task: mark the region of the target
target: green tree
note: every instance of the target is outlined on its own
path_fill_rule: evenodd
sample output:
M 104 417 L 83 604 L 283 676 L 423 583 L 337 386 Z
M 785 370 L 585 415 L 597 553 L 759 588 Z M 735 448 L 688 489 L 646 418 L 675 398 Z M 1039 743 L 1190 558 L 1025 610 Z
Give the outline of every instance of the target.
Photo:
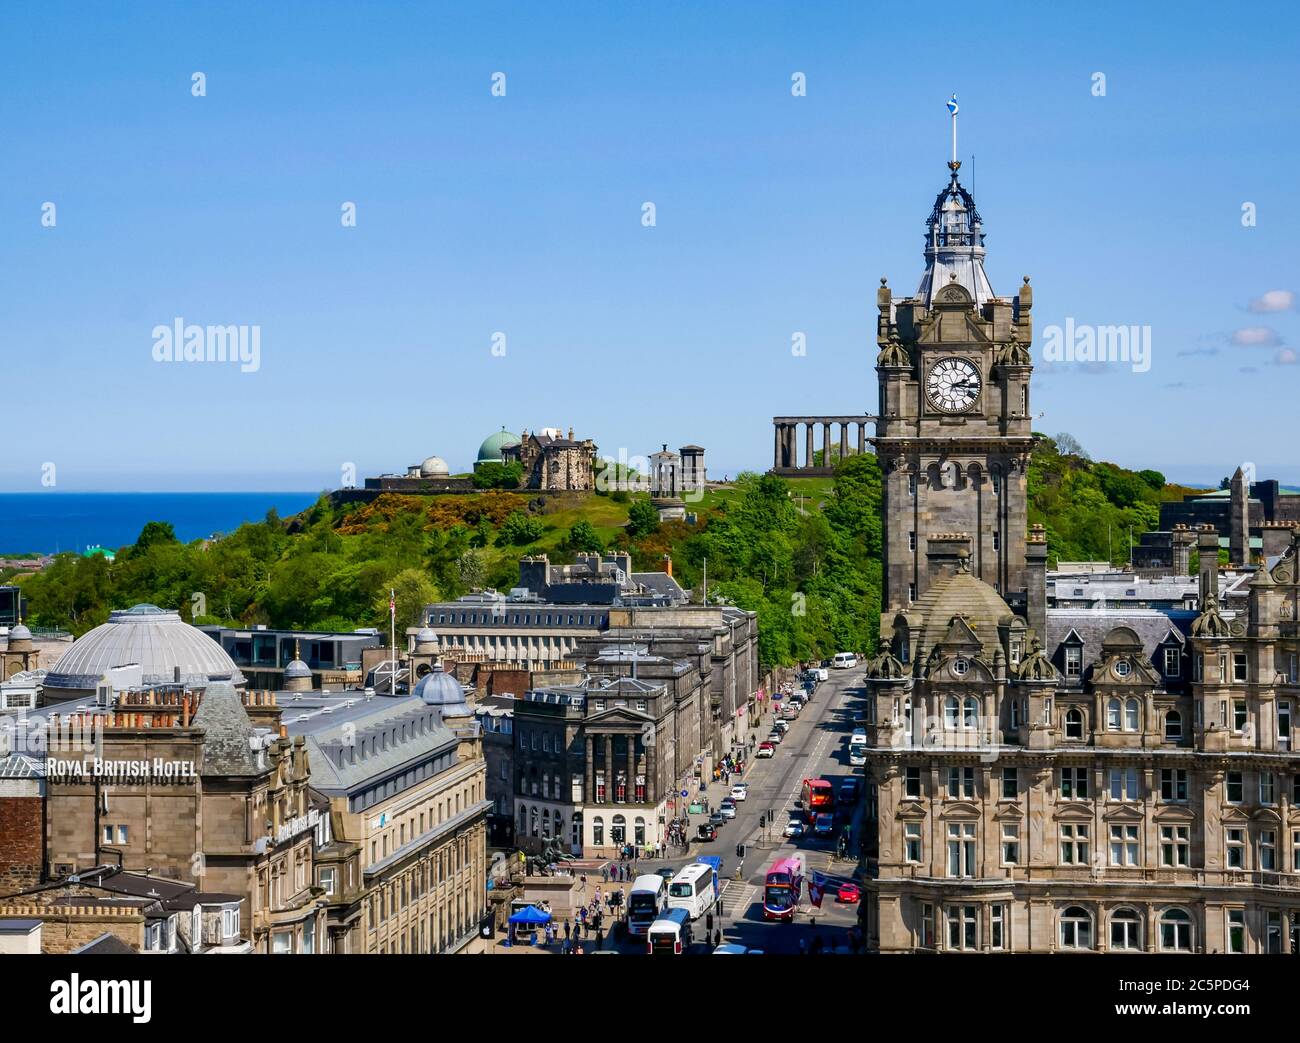
M 517 489 L 522 482 L 523 468 L 519 460 L 506 463 L 490 461 L 478 465 L 471 477 L 474 487 L 481 489 Z
M 540 521 L 531 517 L 521 510 L 516 510 L 510 514 L 502 525 L 497 537 L 497 546 L 517 546 L 532 543 L 541 538 L 545 529 Z
M 598 553 L 603 550 L 603 543 L 595 529 L 588 520 L 584 518 L 576 522 L 569 531 L 566 541 L 568 547 L 575 552 L 587 552 Z
M 438 591 L 429 576 L 420 569 L 408 568 L 399 572 L 390 579 L 385 588 L 373 603 L 373 612 L 376 617 L 376 624 L 388 628 L 390 619 L 389 600 L 389 591 L 394 591 L 396 625 L 397 633 L 402 635 L 408 627 L 421 625 L 424 607 L 438 600 Z
M 627 527 L 628 534 L 633 538 L 641 538 L 657 531 L 660 521 L 658 513 L 649 499 L 645 497 L 638 497 L 631 502 Z
M 473 549 L 467 549 L 457 559 L 457 568 L 460 580 L 464 586 L 471 588 L 482 588 L 486 574 L 486 567 L 483 554 Z

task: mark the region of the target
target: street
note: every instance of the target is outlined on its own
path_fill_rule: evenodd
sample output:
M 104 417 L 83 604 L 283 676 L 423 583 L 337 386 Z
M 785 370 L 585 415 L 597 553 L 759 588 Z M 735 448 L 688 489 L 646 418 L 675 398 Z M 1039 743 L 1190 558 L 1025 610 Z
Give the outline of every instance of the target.
M 835 895 L 839 882 L 856 879 L 857 861 L 835 859 L 835 839 L 815 839 L 810 835 L 792 841 L 782 835 L 791 813 L 796 811 L 804 778 L 826 778 L 838 793 L 840 781 L 853 775 L 860 783 L 852 820 L 853 838 L 861 835 L 863 800 L 862 769 L 849 766 L 848 741 L 863 706 L 859 668 L 832 671 L 789 730 L 772 759 L 752 759 L 743 779 L 750 786 L 748 799 L 737 802 L 737 816 L 719 828 L 716 842 L 692 840 L 688 853 L 665 861 L 639 860 L 634 872 L 651 873 L 666 865 L 677 869 L 703 854 L 723 857 L 721 908 L 714 911 L 714 927 L 722 929 L 723 940 L 774 954 L 797 954 L 819 936 L 826 951 L 848 947 L 847 930 L 857 922 L 857 904 L 838 904 Z M 764 872 L 777 858 L 802 852 L 808 877 L 793 923 L 764 922 L 762 910 Z M 811 905 L 806 884 L 818 870 L 828 878 L 828 888 L 820 910 Z M 605 945 L 629 954 L 645 952 L 644 939 L 616 936 L 618 940 Z M 730 785 L 710 782 L 703 794 L 714 809 L 730 792 Z M 708 953 L 713 947 L 702 944 L 705 922 L 692 924 L 696 941 L 691 953 Z M 775 812 L 766 829 L 759 829 L 759 818 L 766 812 Z M 709 815 L 691 815 L 691 834 Z M 743 863 L 736 856 L 736 845 L 743 842 L 747 847 Z M 766 737 L 770 723 L 770 713 L 759 730 L 760 739 Z M 849 848 L 856 852 L 856 838 Z

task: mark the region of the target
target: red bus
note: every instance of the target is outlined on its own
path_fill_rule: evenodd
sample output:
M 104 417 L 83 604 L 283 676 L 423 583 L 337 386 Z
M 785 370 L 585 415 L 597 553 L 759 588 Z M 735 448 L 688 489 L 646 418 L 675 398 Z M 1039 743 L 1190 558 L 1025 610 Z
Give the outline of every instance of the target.
M 764 920 L 791 921 L 802 891 L 804 870 L 802 855 L 796 854 L 776 860 L 766 873 L 763 903 Z
M 834 791 L 830 782 L 821 778 L 803 780 L 801 798 L 803 809 L 810 825 L 814 822 L 817 814 L 834 812 Z

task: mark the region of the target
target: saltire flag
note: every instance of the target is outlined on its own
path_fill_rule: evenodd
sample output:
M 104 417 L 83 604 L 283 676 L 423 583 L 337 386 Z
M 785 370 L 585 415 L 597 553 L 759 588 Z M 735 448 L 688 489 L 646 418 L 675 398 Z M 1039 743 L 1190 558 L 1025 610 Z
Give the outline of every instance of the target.
M 959 110 L 955 93 L 954 92 L 946 104 L 950 114 L 955 116 Z
M 390 588 L 390 615 L 395 618 L 395 590 Z
M 827 881 L 824 875 L 819 872 L 813 872 L 809 887 L 809 897 L 811 902 L 815 907 L 820 908 Z

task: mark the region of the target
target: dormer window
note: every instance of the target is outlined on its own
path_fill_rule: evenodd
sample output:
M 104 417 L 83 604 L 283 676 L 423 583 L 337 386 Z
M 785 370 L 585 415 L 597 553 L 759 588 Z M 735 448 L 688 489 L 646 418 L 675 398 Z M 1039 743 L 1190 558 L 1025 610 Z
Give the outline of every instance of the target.
M 1166 677 L 1175 678 L 1180 676 L 1181 664 L 1180 650 L 1176 647 L 1165 647 L 1163 656 L 1164 664 L 1164 673 Z
M 1018 636 L 1010 639 L 1010 654 L 1009 658 L 1012 665 L 1018 664 L 1021 660 L 1022 648 L 1022 641 Z
M 1067 678 L 1077 678 L 1081 676 L 1082 670 L 1082 648 L 1076 645 L 1066 646 L 1064 653 L 1064 673 Z

